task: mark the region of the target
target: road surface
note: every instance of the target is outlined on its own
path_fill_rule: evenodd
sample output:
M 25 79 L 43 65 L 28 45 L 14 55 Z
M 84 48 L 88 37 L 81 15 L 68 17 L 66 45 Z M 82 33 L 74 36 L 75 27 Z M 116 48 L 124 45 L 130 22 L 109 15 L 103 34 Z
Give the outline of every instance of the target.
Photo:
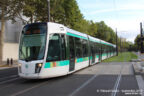
M 134 73 L 132 63 L 128 62 L 118 63 L 114 62 L 112 63 L 100 63 L 87 68 L 81 70 L 67 76 L 64 76 L 50 79 L 38 80 L 29 80 L 21 78 L 17 75 L 17 68 L 13 68 L 2 70 L 0 70 L 0 96 L 141 96 L 143 90 L 140 89 L 138 85 L 139 84 Z

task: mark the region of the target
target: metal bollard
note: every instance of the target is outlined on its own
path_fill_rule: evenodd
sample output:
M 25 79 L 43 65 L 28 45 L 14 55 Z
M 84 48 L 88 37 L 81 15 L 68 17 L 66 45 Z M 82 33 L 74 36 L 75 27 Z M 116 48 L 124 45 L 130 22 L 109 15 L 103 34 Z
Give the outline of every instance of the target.
M 12 57 L 10 61 L 12 67 L 13 64 L 13 60 Z
M 7 58 L 7 65 L 9 65 L 9 58 Z

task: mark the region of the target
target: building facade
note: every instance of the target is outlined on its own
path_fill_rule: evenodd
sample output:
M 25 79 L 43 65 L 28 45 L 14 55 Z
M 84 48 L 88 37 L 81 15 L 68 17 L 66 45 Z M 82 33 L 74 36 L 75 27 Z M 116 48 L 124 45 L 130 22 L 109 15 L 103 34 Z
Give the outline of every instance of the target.
M 9 58 L 10 59 L 12 58 L 14 60 L 18 60 L 18 53 L 19 39 L 20 33 L 22 29 L 23 26 L 22 21 L 18 20 L 16 20 L 18 21 L 14 23 L 10 20 L 9 20 L 5 22 L 5 26 L 4 37 L 3 54 L 3 56 L 2 60 L 5 61 Z M 1 26 L 1 22 L 0 21 L 0 26 Z M 1 27 L 0 28 L 1 30 Z

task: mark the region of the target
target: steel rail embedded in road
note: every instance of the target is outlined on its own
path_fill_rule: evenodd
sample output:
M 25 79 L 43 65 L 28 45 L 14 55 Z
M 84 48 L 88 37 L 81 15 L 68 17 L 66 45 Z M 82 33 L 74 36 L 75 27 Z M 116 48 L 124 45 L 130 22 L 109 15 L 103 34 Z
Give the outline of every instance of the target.
M 0 78 L 0 80 L 12 78 L 14 77 L 18 77 L 18 75 L 10 75 L 12 76 L 8 76 L 6 77 Z M 0 81 L 0 82 L 1 82 L 2 81 Z
M 113 90 L 115 91 L 111 93 L 113 94 L 110 96 L 116 96 L 116 94 L 117 94 L 120 83 L 122 76 L 122 72 L 124 65 L 123 63 L 120 70 L 120 73 L 117 79 Z M 123 62 L 125 59 L 124 57 L 124 59 Z
M 70 94 L 69 96 L 73 96 L 83 88 L 87 85 L 97 77 L 97 75 L 92 76 L 90 79 L 89 79 L 83 84 Z
M 118 87 L 119 87 L 122 76 L 122 70 L 124 65 L 122 65 L 119 76 L 118 77 L 115 84 L 114 89 L 114 93 L 113 91 L 111 96 L 116 96 L 116 95 L 118 91 Z
M 0 82 L 0 84 L 2 84 L 13 81 L 19 79 L 20 79 L 20 77 L 16 77 L 18 78 L 15 78 L 8 80 Z
M 85 87 L 93 81 L 98 75 L 98 73 L 105 71 L 103 70 L 102 70 L 96 74 L 89 79 L 85 82 L 79 87 L 70 94 L 67 96 L 74 96 L 76 94 Z
M 38 87 L 46 84 L 48 82 L 44 82 L 42 83 L 41 83 L 31 87 L 18 92 L 10 95 L 11 96 L 16 96 L 24 93 Z

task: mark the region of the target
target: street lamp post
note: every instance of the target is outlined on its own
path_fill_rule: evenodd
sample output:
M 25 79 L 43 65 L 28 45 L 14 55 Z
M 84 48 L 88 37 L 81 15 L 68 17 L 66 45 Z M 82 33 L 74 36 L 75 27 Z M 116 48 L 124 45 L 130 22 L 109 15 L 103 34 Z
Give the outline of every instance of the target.
M 47 0 L 48 8 L 48 22 L 50 22 L 50 0 Z

